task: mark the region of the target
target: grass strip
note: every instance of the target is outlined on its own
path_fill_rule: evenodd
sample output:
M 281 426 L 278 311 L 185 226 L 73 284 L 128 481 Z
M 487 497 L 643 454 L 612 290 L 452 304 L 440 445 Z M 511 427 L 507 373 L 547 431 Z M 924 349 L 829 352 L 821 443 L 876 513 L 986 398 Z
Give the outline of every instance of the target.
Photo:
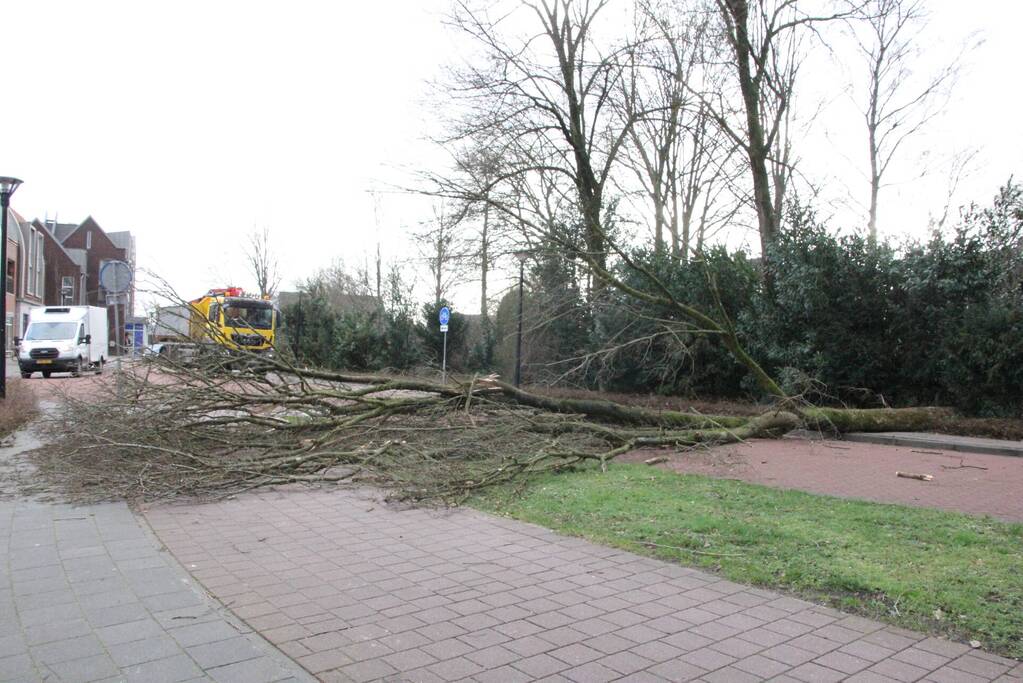
M 1023 525 L 948 512 L 836 498 L 713 478 L 662 471 L 642 465 L 612 464 L 606 474 L 594 469 L 538 477 L 526 484 L 492 490 L 473 499 L 470 504 L 480 509 L 545 526 L 562 533 L 715 572 L 733 581 L 787 591 L 807 599 L 911 629 L 943 635 L 959 641 L 977 640 L 989 651 L 1023 660 Z

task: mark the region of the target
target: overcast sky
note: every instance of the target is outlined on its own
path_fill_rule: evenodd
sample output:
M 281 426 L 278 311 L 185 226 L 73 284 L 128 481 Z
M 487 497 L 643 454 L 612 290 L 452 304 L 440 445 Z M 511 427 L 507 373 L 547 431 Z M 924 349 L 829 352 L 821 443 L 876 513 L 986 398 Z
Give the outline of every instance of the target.
M 139 265 L 162 274 L 186 297 L 225 284 L 253 285 L 243 266 L 243 242 L 254 226 L 269 226 L 279 250 L 286 286 L 337 257 L 360 265 L 380 238 L 386 258 L 404 253 L 402 226 L 412 227 L 423 215 L 423 204 L 381 194 L 378 216 L 368 189 L 406 182 L 408 169 L 438 158 L 421 140 L 428 116 L 425 84 L 458 54 L 440 19 L 448 0 L 369 2 L 223 0 L 148 2 L 3 0 L 4 67 L 0 173 L 25 180 L 12 204 L 24 216 L 78 222 L 90 213 L 106 230 L 131 230 L 137 237 Z M 979 31 L 986 43 L 970 55 L 960 89 L 928 141 L 938 153 L 975 147 L 981 152 L 961 189 L 958 200 L 987 202 L 1009 175 L 1023 169 L 1022 99 L 1019 84 L 1018 30 L 1023 23 L 1023 4 L 1014 0 L 932 0 L 933 59 L 946 57 L 969 33 Z M 928 212 L 942 203 L 943 176 L 901 185 L 882 197 L 882 232 L 924 234 Z M 828 136 L 840 140 L 849 152 L 830 152 L 820 139 L 801 151 L 810 172 L 856 188 L 856 144 L 864 133 L 835 110 L 828 114 Z

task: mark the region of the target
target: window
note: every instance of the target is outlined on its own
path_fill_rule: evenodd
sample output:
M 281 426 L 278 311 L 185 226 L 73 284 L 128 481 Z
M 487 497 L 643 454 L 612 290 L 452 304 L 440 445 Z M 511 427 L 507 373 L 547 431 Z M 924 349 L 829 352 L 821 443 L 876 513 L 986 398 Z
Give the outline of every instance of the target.
M 14 260 L 8 258 L 6 270 L 6 293 L 15 293 L 15 277 L 16 269 Z
M 224 307 L 225 325 L 237 328 L 264 329 L 271 329 L 273 320 L 273 309 L 266 306 L 248 305 L 244 303 L 235 302 Z
M 35 251 L 36 265 L 36 275 L 35 292 L 37 296 L 42 297 L 44 294 L 44 273 L 45 269 L 44 252 L 44 236 L 39 232 L 35 231 L 36 245 Z
M 92 243 L 92 233 L 91 231 L 87 231 L 86 236 L 86 247 L 85 245 L 86 250 L 87 250 L 91 249 Z
M 27 267 L 26 271 L 27 277 L 24 284 L 26 293 L 30 294 L 34 294 L 35 290 L 35 262 L 32 251 L 34 244 L 34 233 L 25 247 L 24 254 L 24 263 Z

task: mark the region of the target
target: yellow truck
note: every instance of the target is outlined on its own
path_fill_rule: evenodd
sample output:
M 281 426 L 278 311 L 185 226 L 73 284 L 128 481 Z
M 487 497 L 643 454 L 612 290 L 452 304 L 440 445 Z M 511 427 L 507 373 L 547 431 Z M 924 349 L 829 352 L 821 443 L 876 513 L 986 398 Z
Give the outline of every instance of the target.
M 280 321 L 280 313 L 270 300 L 247 295 L 238 286 L 209 290 L 206 294 L 190 302 L 189 338 L 195 343 L 215 343 L 234 351 L 267 352 L 274 348 Z

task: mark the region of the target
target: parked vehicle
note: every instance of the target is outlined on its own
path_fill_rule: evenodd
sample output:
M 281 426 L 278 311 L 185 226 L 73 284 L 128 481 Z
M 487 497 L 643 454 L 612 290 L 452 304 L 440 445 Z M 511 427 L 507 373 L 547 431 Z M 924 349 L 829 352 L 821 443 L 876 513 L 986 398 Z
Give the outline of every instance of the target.
M 270 300 L 245 294 L 241 288 L 210 289 L 204 296 L 188 302 L 191 310 L 189 334 L 194 342 L 219 345 L 233 351 L 272 352 L 275 342 L 276 333 L 280 323 L 280 313 Z
M 155 323 L 151 340 L 154 345 L 163 342 L 179 343 L 190 341 L 190 333 L 191 307 L 187 305 L 160 306 L 156 311 Z
M 108 325 L 106 309 L 92 306 L 65 306 L 61 307 L 36 307 L 29 311 L 29 324 L 24 337 L 15 339 L 18 361 L 22 378 L 29 378 L 33 372 L 39 371 L 47 379 L 54 372 L 69 372 L 78 377 L 85 369 L 94 369 L 97 373 L 102 372 L 108 345 Z

